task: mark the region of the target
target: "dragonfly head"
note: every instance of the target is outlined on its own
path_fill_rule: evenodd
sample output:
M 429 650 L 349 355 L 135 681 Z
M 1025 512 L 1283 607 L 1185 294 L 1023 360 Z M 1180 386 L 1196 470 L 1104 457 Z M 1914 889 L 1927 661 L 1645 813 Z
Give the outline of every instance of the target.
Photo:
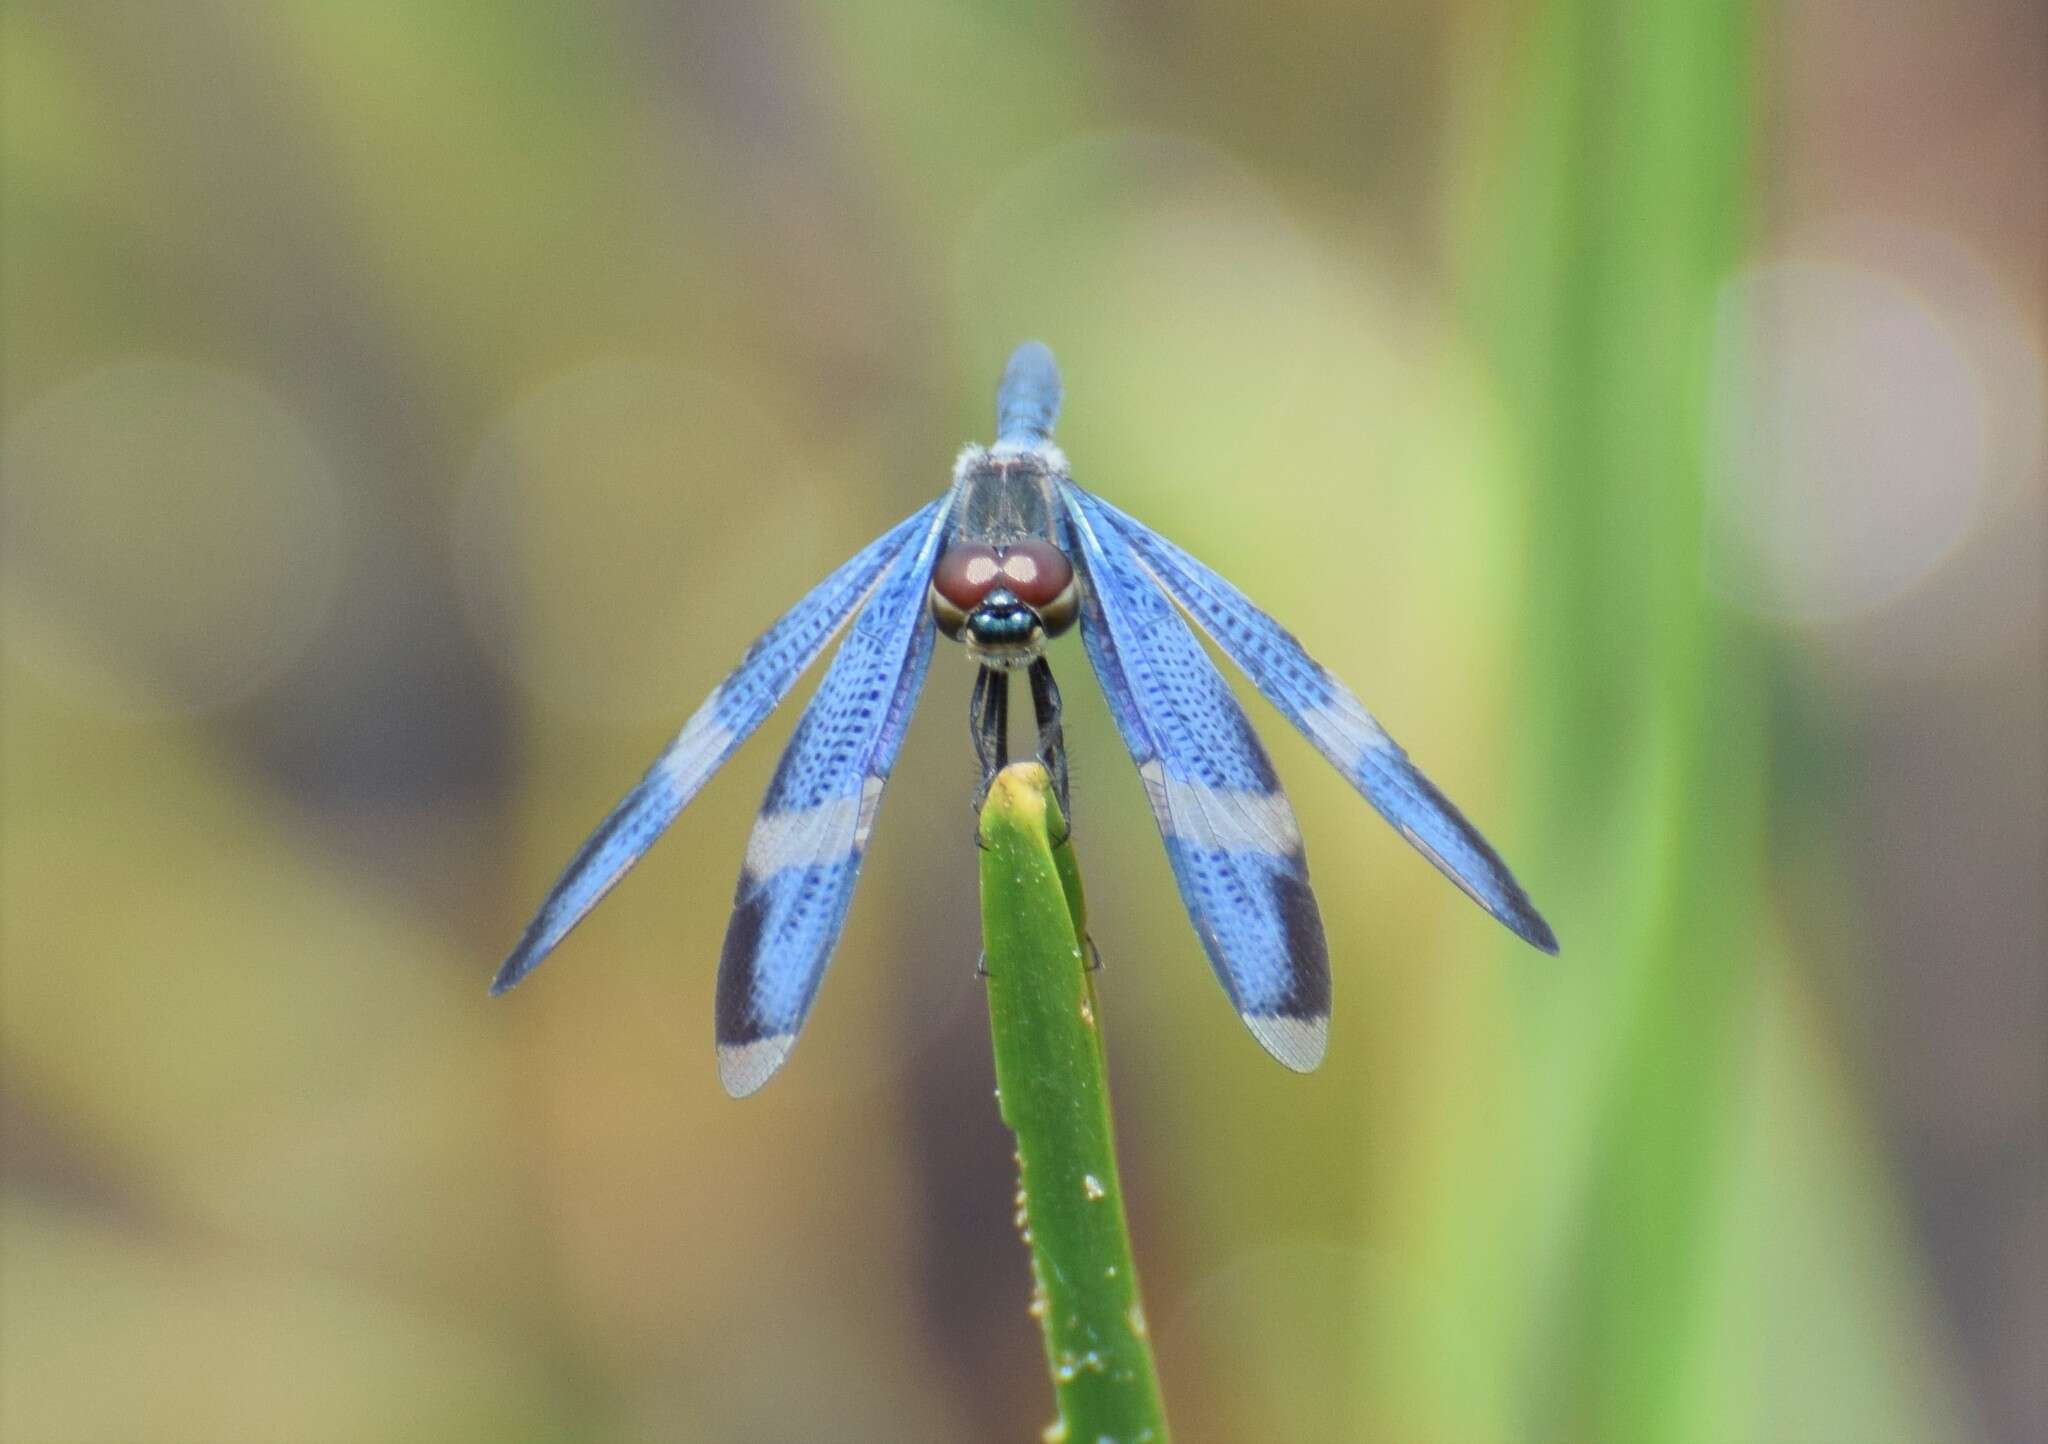
M 1046 640 L 1071 628 L 1079 606 L 1073 565 L 1054 543 L 1035 537 L 999 548 L 981 543 L 961 543 L 948 548 L 937 564 L 928 591 L 928 606 L 937 625 L 947 637 L 963 641 L 972 657 L 988 667 L 1011 668 L 1025 666 L 1038 657 Z

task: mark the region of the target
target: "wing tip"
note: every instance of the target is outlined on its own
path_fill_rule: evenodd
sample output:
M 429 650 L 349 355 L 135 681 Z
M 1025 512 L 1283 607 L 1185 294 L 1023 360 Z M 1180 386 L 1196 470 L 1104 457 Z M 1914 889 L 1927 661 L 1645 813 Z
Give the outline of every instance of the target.
M 548 949 L 535 947 L 530 936 L 521 942 L 506 959 L 492 979 L 488 991 L 489 996 L 498 997 L 510 990 L 532 971 L 547 955 Z
M 1330 1018 L 1327 1012 L 1305 1015 L 1244 1012 L 1239 1016 L 1263 1049 L 1279 1063 L 1298 1074 L 1316 1071 L 1324 1058 L 1328 1044 Z
M 717 1044 L 717 1061 L 721 1084 L 730 1097 L 737 1099 L 749 1096 L 760 1090 L 783 1065 L 795 1045 L 795 1033 L 781 1033 L 741 1042 Z
M 1527 906 L 1519 916 L 1503 919 L 1516 934 L 1529 944 L 1547 955 L 1556 956 L 1560 951 L 1560 944 L 1551 926 L 1532 906 Z
M 1397 819 L 1394 824 L 1403 838 L 1484 911 L 1530 945 L 1554 957 L 1561 949 L 1555 934 L 1503 862 L 1479 832 L 1431 785 L 1429 790 L 1459 830 L 1459 838 L 1476 856 L 1476 864 L 1468 870 L 1454 863 L 1410 822 Z M 1415 777 L 1427 784 L 1421 773 L 1413 772 Z

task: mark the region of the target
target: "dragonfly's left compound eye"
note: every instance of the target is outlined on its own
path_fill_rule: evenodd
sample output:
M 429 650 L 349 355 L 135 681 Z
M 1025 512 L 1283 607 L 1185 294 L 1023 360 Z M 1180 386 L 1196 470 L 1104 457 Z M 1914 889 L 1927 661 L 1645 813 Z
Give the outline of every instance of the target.
M 985 598 L 995 585 L 1001 573 L 1000 559 L 992 547 L 977 542 L 950 546 L 941 556 L 934 570 L 928 592 L 929 608 L 939 629 L 949 638 L 958 639 L 969 615 Z

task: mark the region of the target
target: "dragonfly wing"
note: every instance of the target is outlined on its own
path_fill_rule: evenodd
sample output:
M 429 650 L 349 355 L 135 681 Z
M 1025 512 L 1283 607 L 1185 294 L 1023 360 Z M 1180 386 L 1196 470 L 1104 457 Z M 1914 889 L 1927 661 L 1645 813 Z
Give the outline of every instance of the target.
M 944 504 L 942 498 L 902 522 L 839 567 L 779 619 L 750 646 L 737 667 L 698 709 L 637 785 L 613 809 L 570 861 L 492 983 L 492 994 L 503 993 L 536 967 L 638 860 L 746 738 L 760 725 L 860 604 L 894 558 L 916 546 Z
M 716 1035 L 720 1079 L 731 1096 L 745 1096 L 759 1089 L 785 1061 L 808 1012 L 846 915 L 880 798 L 927 671 L 935 634 L 925 596 L 950 509 L 950 496 L 922 515 L 923 536 L 898 554 L 854 622 L 781 758 L 749 840 L 717 976 Z
M 1245 672 L 1265 697 L 1288 718 L 1406 839 L 1484 909 L 1529 943 L 1550 954 L 1559 950 L 1555 935 L 1500 857 L 1480 833 L 1407 756 L 1346 686 L 1315 661 L 1286 629 L 1250 601 L 1238 588 L 1171 542 L 1110 505 L 1091 497 L 1089 503 L 1138 555 L 1147 570 Z
M 1269 760 L 1227 685 L 1173 606 L 1111 526 L 1095 499 L 1077 488 L 1062 487 L 1071 538 L 1085 577 L 1081 617 L 1082 637 L 1127 747 L 1138 765 L 1186 907 L 1216 972 L 1248 1028 L 1267 1051 L 1289 1068 L 1307 1072 L 1321 1061 L 1327 1041 L 1331 989 L 1326 944 L 1296 820 Z

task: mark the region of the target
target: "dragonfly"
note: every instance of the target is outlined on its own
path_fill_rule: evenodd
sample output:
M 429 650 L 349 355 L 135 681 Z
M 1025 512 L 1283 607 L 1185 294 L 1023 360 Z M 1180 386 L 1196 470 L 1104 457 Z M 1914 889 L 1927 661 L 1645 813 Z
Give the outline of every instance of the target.
M 1555 954 L 1557 938 L 1498 854 L 1340 681 L 1232 583 L 1159 534 L 1078 485 L 1052 435 L 1063 393 L 1051 350 L 1029 341 L 1011 355 L 998 388 L 995 443 L 962 450 L 945 492 L 847 560 L 768 628 L 574 855 L 491 984 L 498 995 L 526 977 L 633 866 L 842 631 L 846 634 L 780 758 L 747 843 L 716 978 L 715 1033 L 720 1082 L 734 1098 L 757 1092 L 785 1063 L 808 1015 L 845 920 L 886 785 L 940 636 L 959 642 L 978 669 L 968 711 L 984 792 L 1008 759 L 1010 677 L 1026 673 L 1037 727 L 1036 749 L 1070 818 L 1060 695 L 1044 650 L 1047 642 L 1076 626 L 1123 742 L 1135 762 L 1186 910 L 1216 975 L 1250 1034 L 1285 1067 L 1313 1071 L 1326 1052 L 1332 994 L 1327 944 L 1295 815 L 1267 754 L 1230 688 L 1188 624 L 1190 619 L 1408 842 L 1487 912 L 1535 948 Z

